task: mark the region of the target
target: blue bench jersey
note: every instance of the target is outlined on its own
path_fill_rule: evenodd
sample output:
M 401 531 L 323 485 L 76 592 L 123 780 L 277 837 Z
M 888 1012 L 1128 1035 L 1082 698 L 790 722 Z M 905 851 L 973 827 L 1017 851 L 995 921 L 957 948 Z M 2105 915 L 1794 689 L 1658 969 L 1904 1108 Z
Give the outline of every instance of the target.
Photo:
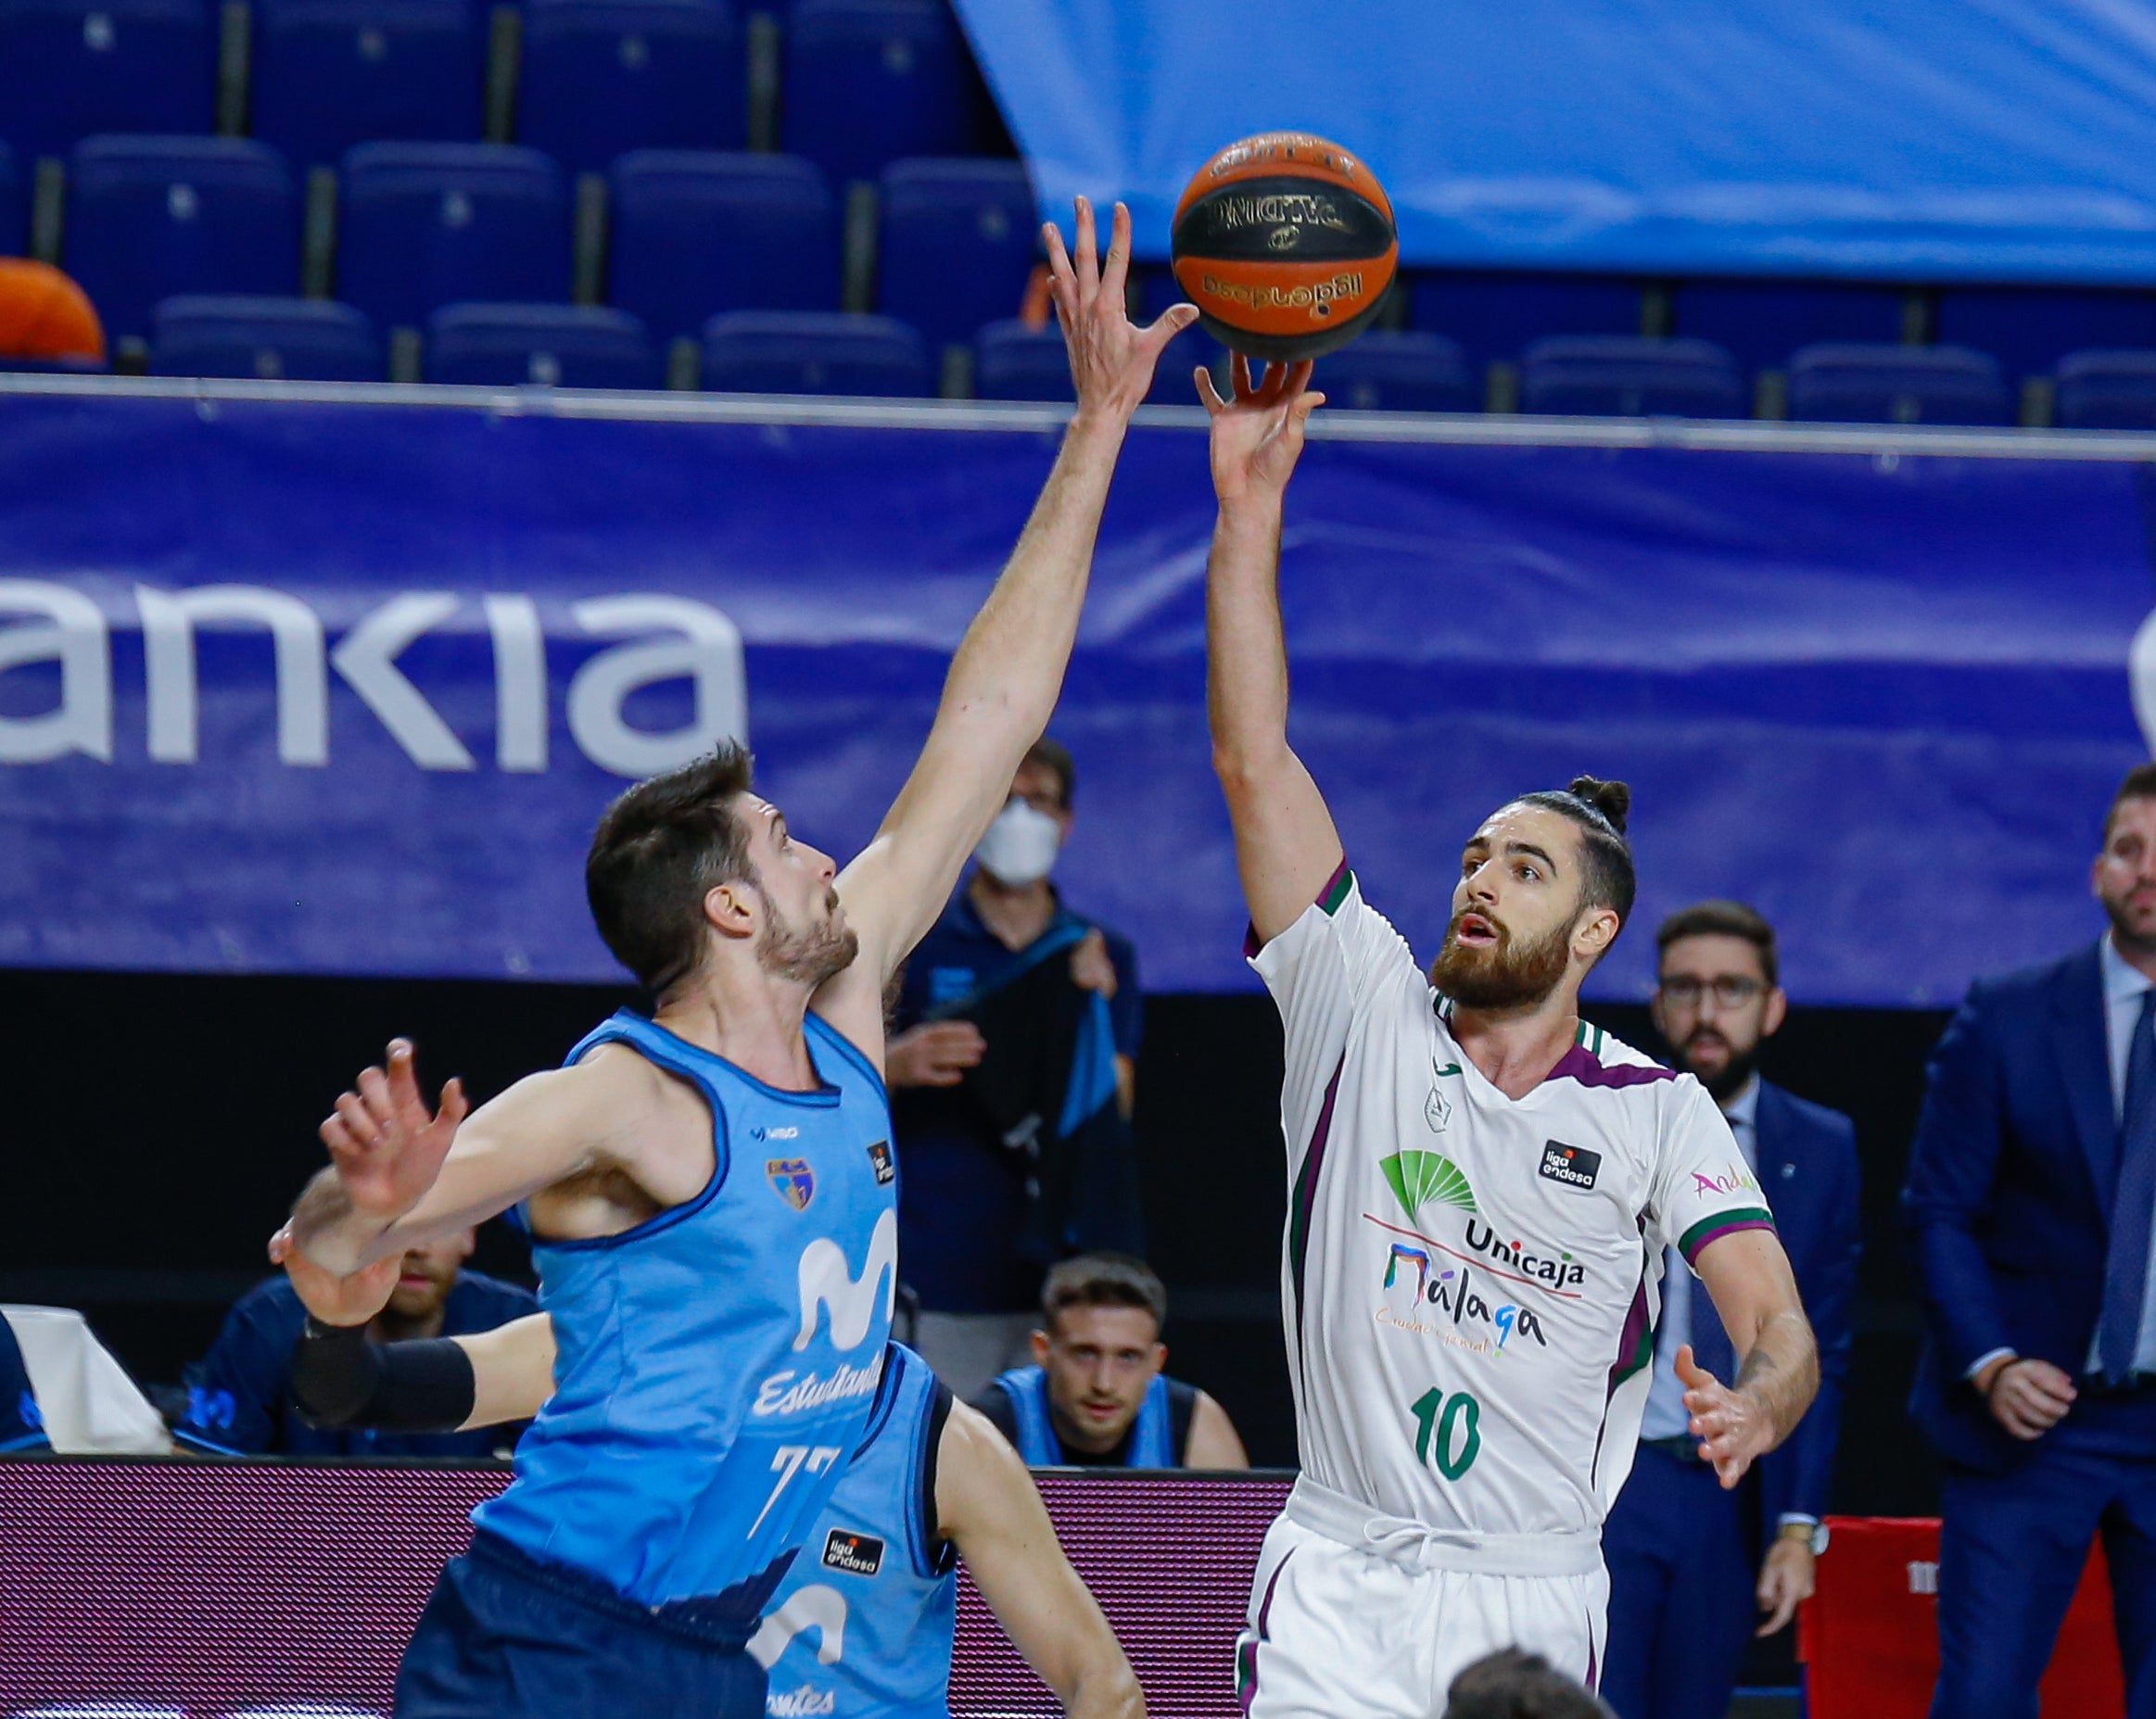
M 535 1238 L 533 1253 L 557 1342 L 554 1393 L 518 1446 L 512 1485 L 474 1511 L 474 1523 L 535 1558 L 582 1572 L 649 1608 L 692 1602 L 699 1622 L 748 1633 L 857 1447 L 881 1378 L 896 1280 L 895 1171 L 884 1085 L 861 1052 L 812 1013 L 805 1028 L 820 1084 L 810 1092 L 780 1091 L 626 1010 L 604 1023 L 570 1053 L 572 1064 L 602 1043 L 621 1043 L 695 1086 L 712 1111 L 716 1165 L 698 1196 L 618 1235 L 569 1242 Z
M 19 1344 L 4 1315 L 0 1315 L 0 1452 L 49 1449 L 43 1419 Z
M 1055 1432 L 1042 1367 L 1033 1366 L 1004 1372 L 994 1383 L 1010 1397 L 1018 1434 L 1013 1442 L 1022 1460 L 1031 1467 L 1063 1466 L 1072 1460 Z M 1135 1468 L 1169 1468 L 1181 1466 L 1181 1454 L 1175 1447 L 1170 1382 L 1165 1375 L 1155 1375 L 1130 1429 L 1121 1465 Z
M 947 1414 L 950 1396 L 919 1356 L 894 1343 L 887 1349 L 885 1378 L 863 1442 L 777 1593 L 749 1649 L 768 1671 L 767 1719 L 945 1719 L 956 1617 L 956 1550 L 939 1538 L 933 1494 L 936 1449 Z

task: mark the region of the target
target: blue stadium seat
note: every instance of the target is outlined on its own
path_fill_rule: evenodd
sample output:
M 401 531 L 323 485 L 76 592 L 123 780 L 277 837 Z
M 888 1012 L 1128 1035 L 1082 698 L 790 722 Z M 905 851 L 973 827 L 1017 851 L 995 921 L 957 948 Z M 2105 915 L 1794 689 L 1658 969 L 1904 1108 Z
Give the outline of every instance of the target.
M 975 339 L 974 396 L 981 399 L 1073 401 L 1075 397 L 1064 341 L 1054 322 L 1037 331 L 1012 318 L 981 327 Z
M 17 168 L 14 155 L 6 142 L 0 142 L 0 255 L 19 256 L 24 253 L 27 232 L 26 188 Z
M 570 294 L 570 236 L 562 176 L 552 160 L 534 149 L 482 144 L 369 144 L 348 152 L 342 169 L 337 297 L 364 310 L 381 327 L 415 326 L 440 305 L 459 302 L 566 302 Z
M 886 170 L 881 180 L 878 309 L 916 327 L 934 347 L 968 340 L 984 324 L 1018 312 L 1038 252 L 1034 199 L 1024 167 L 1017 161 L 942 158 L 899 160 Z
M 637 150 L 617 159 L 612 171 L 609 300 L 639 316 L 662 339 L 693 335 L 712 315 L 733 310 L 837 310 L 840 300 L 840 230 L 836 206 L 827 181 L 811 163 L 783 156 Z
M 1936 306 L 1936 336 L 1939 341 L 1969 347 L 1998 359 L 2010 379 L 2048 373 L 2067 353 L 2088 349 L 2156 348 L 2156 293 L 2112 290 L 1964 286 L 1942 289 Z
M 208 0 L 0 0 L 0 128 L 26 159 L 64 153 L 81 138 L 98 133 L 208 133 L 213 124 L 216 68 L 215 6 Z
M 934 394 L 936 378 L 927 347 L 917 332 L 887 317 L 834 313 L 744 311 L 715 317 L 704 329 L 702 386 L 711 391 L 920 398 Z
M 1372 331 L 1360 335 L 1351 345 L 1317 361 L 1313 383 L 1336 408 L 1394 411 L 1475 411 L 1482 406 L 1482 390 L 1458 344 L 1443 336 L 1417 332 Z
M 1726 418 L 1750 415 L 1748 393 L 1728 352 L 1707 341 L 1607 335 L 1551 337 L 1532 344 L 1523 355 L 1521 409 L 1531 413 L 1603 416 L 1668 416 Z
M 2053 422 L 2069 428 L 2156 430 L 2156 350 L 2096 350 L 2070 353 L 2060 363 L 2056 377 Z
M 954 18 L 941 0 L 796 0 L 789 18 L 782 99 L 783 147 L 815 161 L 838 182 L 873 178 L 886 163 L 903 158 L 966 155 L 978 144 L 965 47 Z
M 481 135 L 485 96 L 485 57 L 479 0 L 256 0 L 252 73 L 252 134 L 283 148 L 301 167 L 333 163 L 357 143 L 399 140 L 476 140 Z
M 1802 348 L 1789 364 L 1789 414 L 1792 419 L 1819 422 L 1974 424 L 2010 424 L 2016 421 L 2016 402 L 1997 360 L 1985 354 L 1960 348 L 1827 343 Z
M 387 373 L 383 348 L 365 315 L 351 306 L 305 298 L 245 296 L 184 296 L 166 298 L 154 307 L 149 364 L 153 374 L 206 377 L 248 377 L 313 381 L 382 381 Z
M 1673 331 L 1678 336 L 1708 340 L 1727 349 L 1744 372 L 1783 367 L 1793 352 L 1805 346 L 1827 341 L 1890 343 L 1902 339 L 1905 293 L 1896 287 L 1843 283 L 1713 280 L 1683 283 L 1673 292 Z
M 627 312 L 607 308 L 507 304 L 464 304 L 443 307 L 429 320 L 425 365 L 428 382 L 514 386 L 529 384 L 613 389 L 653 389 L 662 386 L 662 362 L 641 322 Z
M 85 140 L 72 152 L 63 265 L 89 296 L 110 340 L 148 335 L 155 302 L 177 293 L 297 294 L 299 283 L 299 203 L 291 174 L 278 152 L 251 140 L 202 137 L 107 136 Z
M 695 150 L 739 149 L 745 141 L 745 76 L 740 31 L 729 0 L 533 0 L 526 6 L 518 105 L 519 141 L 552 153 L 570 171 L 602 171 L 620 155 L 642 147 Z
M 1414 328 L 1445 335 L 1458 343 L 1473 365 L 1516 360 L 1531 342 L 1553 335 L 1637 335 L 1641 333 L 1642 296 L 1637 283 L 1619 279 L 1509 273 L 1452 272 L 1425 275 L 1414 284 L 1412 319 Z

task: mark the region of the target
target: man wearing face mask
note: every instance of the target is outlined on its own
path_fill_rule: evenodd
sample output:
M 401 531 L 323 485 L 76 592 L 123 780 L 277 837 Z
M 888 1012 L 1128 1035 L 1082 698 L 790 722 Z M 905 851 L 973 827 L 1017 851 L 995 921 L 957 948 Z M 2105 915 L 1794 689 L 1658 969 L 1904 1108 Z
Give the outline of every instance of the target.
M 1788 1003 L 1779 985 L 1777 940 L 1771 925 L 1749 905 L 1708 900 L 1674 915 L 1658 929 L 1658 980 L 1652 1013 L 1679 1068 L 1694 1075 L 1724 1111 L 1750 1174 L 1766 1192 L 1818 1341 L 1821 1384 L 1809 1411 L 1783 1445 L 1761 1459 L 1738 1489 L 1725 1492 L 1699 1458 L 1674 1359 L 1687 1342 L 1709 1373 L 1729 1366 L 1731 1344 L 1710 1302 L 1693 1293 L 1685 1272 L 1666 1271 L 1664 1313 L 1656 1333 L 1654 1377 L 1632 1471 L 1604 1528 L 1610 1579 L 1609 1645 L 1601 1690 L 1621 1719 L 1722 1719 L 1739 1678 L 1748 1636 L 1779 1632 L 1814 1589 L 1814 1566 L 1835 1450 L 1840 1396 L 1848 1359 L 1858 1242 L 1858 1165 L 1851 1120 L 1764 1081 L 1756 1068 L 1762 1043 L 1782 1025 Z
M 1006 1369 L 1026 1365 L 1046 1267 L 1080 1250 L 1142 1248 L 1129 1126 L 1142 1014 L 1135 952 L 1129 941 L 1070 909 L 1048 878 L 1072 822 L 1073 764 L 1066 748 L 1044 738 L 1018 767 L 1008 802 L 977 848 L 973 871 L 909 960 L 900 992 L 887 1071 L 904 1170 L 900 1182 L 900 1257 L 907 1283 L 920 1301 L 914 1345 L 955 1394 L 969 1399 Z

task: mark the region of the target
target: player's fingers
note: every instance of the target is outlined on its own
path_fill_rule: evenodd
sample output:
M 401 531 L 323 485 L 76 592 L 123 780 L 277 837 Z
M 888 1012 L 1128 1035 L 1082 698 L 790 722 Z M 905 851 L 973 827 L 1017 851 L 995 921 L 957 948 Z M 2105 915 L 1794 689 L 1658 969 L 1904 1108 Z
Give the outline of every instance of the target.
M 452 1077 L 442 1091 L 438 1119 L 446 1123 L 452 1129 L 459 1125 L 468 1113 L 470 1106 L 460 1077 Z
M 1284 391 L 1289 395 L 1298 395 L 1307 390 L 1314 371 L 1314 360 L 1303 360 L 1288 367 L 1284 381 Z
M 318 1135 L 335 1160 L 356 1153 L 359 1149 L 351 1139 L 342 1117 L 334 1113 L 318 1126 Z
M 1231 380 L 1237 401 L 1248 401 L 1254 398 L 1249 360 L 1247 355 L 1239 352 L 1231 353 Z
M 1210 371 L 1203 365 L 1194 366 L 1193 378 L 1200 402 L 1211 415 L 1216 416 L 1226 409 L 1228 403 L 1219 394 Z
M 1117 303 L 1123 302 L 1131 248 L 1131 220 L 1126 205 L 1119 199 L 1113 206 L 1109 246 L 1101 276 L 1100 290 Z
M 1680 1345 L 1674 1360 L 1674 1370 L 1678 1378 L 1685 1384 L 1695 1388 L 1716 1383 L 1713 1376 L 1698 1366 L 1693 1346 L 1689 1344 Z
M 1157 352 L 1162 349 L 1181 333 L 1198 320 L 1198 308 L 1183 302 L 1170 307 L 1151 324 L 1139 334 L 1139 345 Z
M 1088 199 L 1081 196 L 1075 199 L 1075 248 L 1073 258 L 1079 298 L 1082 307 L 1089 306 L 1098 291 L 1099 282 L 1097 227 L 1093 209 Z
M 336 1100 L 336 1117 L 341 1122 L 351 1149 L 362 1152 L 377 1144 L 381 1131 L 378 1120 L 357 1093 L 347 1092 Z

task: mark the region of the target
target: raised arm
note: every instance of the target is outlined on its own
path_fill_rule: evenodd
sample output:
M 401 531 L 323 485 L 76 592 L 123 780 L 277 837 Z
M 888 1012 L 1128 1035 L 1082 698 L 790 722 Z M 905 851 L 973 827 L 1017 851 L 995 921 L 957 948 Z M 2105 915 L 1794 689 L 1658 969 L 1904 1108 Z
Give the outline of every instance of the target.
M 1767 1230 L 1742 1230 L 1718 1237 L 1701 1248 L 1694 1263 L 1741 1361 L 1733 1385 L 1726 1385 L 1698 1366 L 1689 1345 L 1680 1347 L 1675 1365 L 1704 1458 L 1714 1465 L 1723 1487 L 1733 1487 L 1757 1458 L 1780 1445 L 1794 1431 L 1819 1390 L 1820 1371 L 1816 1346 L 1787 1258 L 1779 1241 Z
M 290 1226 L 293 1241 L 312 1261 L 335 1274 L 349 1274 L 441 1233 L 475 1224 L 592 1163 L 634 1103 L 629 1088 L 644 1076 L 640 1059 L 602 1050 L 574 1068 L 529 1076 L 470 1115 L 458 1081 L 444 1087 L 439 1111 L 429 1109 L 420 1091 L 410 1042 L 396 1040 L 389 1045 L 386 1067 L 366 1069 L 319 1130 L 333 1162 L 308 1184 L 294 1207 Z
M 1278 587 L 1285 489 L 1302 448 L 1308 414 L 1325 397 L 1307 391 L 1312 365 L 1272 366 L 1254 388 L 1246 359 L 1236 357 L 1232 399 L 1223 401 L 1203 370 L 1198 373 L 1199 392 L 1211 415 L 1211 461 L 1219 509 L 1208 567 L 1208 711 L 1215 768 L 1224 791 L 1236 837 L 1238 867 L 1254 929 L 1262 942 L 1284 931 L 1317 899 L 1343 857 L 1340 839 L 1315 783 L 1287 740 L 1287 671 Z
M 1022 1656 L 1056 1695 L 1071 1719 L 1144 1719 L 1144 1699 L 1134 1674 L 1100 1610 L 1063 1553 L 1031 1476 L 1016 1454 L 984 1417 L 962 1403 L 954 1403 L 939 1445 L 936 1493 L 941 1530 L 958 1548 L 978 1588 Z
M 1123 308 L 1131 242 L 1128 212 L 1118 203 L 1105 265 L 1097 260 L 1094 212 L 1083 198 L 1076 205 L 1075 255 L 1067 255 L 1055 225 L 1045 228 L 1054 300 L 1068 350 L 1078 401 L 1053 469 L 1012 555 L 956 652 L 932 727 L 916 766 L 870 844 L 843 871 L 836 884 L 862 947 L 860 959 L 828 989 L 873 990 L 870 1005 L 880 1007 L 881 988 L 942 910 L 969 854 L 1007 799 L 1018 764 L 1048 725 L 1072 648 L 1102 512 L 1131 414 L 1146 397 L 1160 350 L 1198 313 L 1178 304 L 1146 330 L 1132 325 Z

